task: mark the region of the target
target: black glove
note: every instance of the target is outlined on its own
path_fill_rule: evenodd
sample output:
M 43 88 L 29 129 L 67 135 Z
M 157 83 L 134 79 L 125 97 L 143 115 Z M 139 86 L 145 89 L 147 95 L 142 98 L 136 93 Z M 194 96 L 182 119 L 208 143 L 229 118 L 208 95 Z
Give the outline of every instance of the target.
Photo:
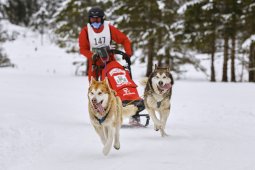
M 132 56 L 127 55 L 123 55 L 122 58 L 123 59 L 129 64 L 127 65 L 131 65 L 131 62 L 130 57 Z
M 131 58 L 131 56 L 127 54 L 126 54 L 122 56 L 122 59 L 126 60 L 126 58 Z
M 93 63 L 95 63 L 99 56 L 97 53 L 93 53 L 92 58 Z

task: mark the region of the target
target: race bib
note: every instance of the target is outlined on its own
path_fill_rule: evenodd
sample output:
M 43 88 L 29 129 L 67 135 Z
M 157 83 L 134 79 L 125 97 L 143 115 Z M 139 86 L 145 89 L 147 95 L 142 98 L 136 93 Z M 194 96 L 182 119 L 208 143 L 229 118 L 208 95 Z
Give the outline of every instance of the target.
M 128 83 L 128 80 L 125 75 L 116 75 L 118 76 L 114 76 L 115 81 L 117 85 L 125 84 Z

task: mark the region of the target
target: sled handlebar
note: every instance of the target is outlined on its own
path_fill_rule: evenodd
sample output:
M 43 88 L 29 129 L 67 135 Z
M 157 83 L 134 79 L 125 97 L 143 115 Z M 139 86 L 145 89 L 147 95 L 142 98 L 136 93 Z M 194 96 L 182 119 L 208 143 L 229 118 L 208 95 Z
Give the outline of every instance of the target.
M 115 49 L 111 49 L 110 51 L 114 54 L 119 54 L 123 56 L 122 58 L 127 62 L 128 66 L 127 67 L 129 71 L 131 79 L 132 79 L 131 65 L 131 61 L 129 55 L 128 55 L 125 53 L 119 50 Z
M 98 66 L 95 64 L 98 58 L 100 58 L 101 55 L 99 54 L 102 54 L 103 58 L 107 58 L 107 56 L 109 60 L 109 55 L 108 55 L 109 53 L 122 55 L 122 59 L 124 59 L 128 65 L 127 64 L 127 69 L 128 69 L 130 73 L 130 77 L 132 78 L 131 67 L 131 61 L 129 55 L 128 56 L 125 52 L 115 49 L 111 49 L 108 47 L 100 47 L 102 48 L 97 48 L 95 49 L 96 53 L 95 58 L 94 56 L 92 60 L 93 70 L 96 70 L 96 74 L 98 74 L 98 70 L 99 70 Z M 98 77 L 98 75 L 95 76 Z
M 122 55 L 124 60 L 126 61 L 129 66 L 131 65 L 131 61 L 129 55 L 128 55 L 125 53 L 119 50 L 115 49 L 111 49 L 110 52 L 114 53 L 112 54 L 117 54 Z
M 109 49 L 109 46 L 108 48 L 106 47 L 100 47 L 102 48 L 97 48 L 97 52 L 96 53 L 95 58 L 93 58 L 93 62 L 94 64 L 96 60 L 102 55 L 99 54 L 103 54 L 104 57 L 102 58 L 107 58 L 108 54 L 110 53 L 122 55 L 122 59 L 124 59 L 130 67 L 131 63 L 130 56 L 125 53 L 125 52 L 115 49 Z

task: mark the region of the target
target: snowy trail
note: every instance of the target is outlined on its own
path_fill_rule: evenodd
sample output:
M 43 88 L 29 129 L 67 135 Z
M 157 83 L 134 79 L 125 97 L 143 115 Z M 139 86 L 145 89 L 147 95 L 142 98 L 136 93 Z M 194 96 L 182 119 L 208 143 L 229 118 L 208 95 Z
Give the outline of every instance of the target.
M 221 170 L 225 169 L 248 170 L 255 168 L 254 158 L 255 152 L 254 142 L 255 138 L 255 105 L 253 104 L 255 85 L 246 83 L 241 84 L 197 82 L 177 81 L 174 87 L 171 114 L 167 126 L 168 137 L 162 139 L 159 134 L 153 130 L 152 125 L 145 129 L 121 129 L 121 149 L 117 151 L 113 149 L 106 158 L 101 152 L 102 146 L 89 121 L 87 110 L 87 100 L 86 96 L 88 84 L 86 77 L 77 77 L 61 75 L 44 75 L 22 74 L 9 69 L 0 71 L 0 106 L 1 110 L 0 119 L 0 169 L 9 170 L 54 170 L 59 169 L 63 170 L 104 169 L 110 170 L 119 169 L 127 170 L 134 169 L 140 169 L 153 170 L 158 168 L 162 170 L 175 169 Z M 142 88 L 138 89 L 142 94 Z
M 255 84 L 249 83 L 212 83 L 201 81 L 176 81 L 173 92 L 171 113 L 167 125 L 166 130 L 169 136 L 165 138 L 161 138 L 158 132 L 153 131 L 152 122 L 147 129 L 121 129 L 120 135 L 121 149 L 117 151 L 113 149 L 107 157 L 103 156 L 101 143 L 90 123 L 87 111 L 87 99 L 86 95 L 88 86 L 87 77 L 73 77 L 74 70 L 72 62 L 82 57 L 72 54 L 67 54 L 61 49 L 46 41 L 44 46 L 40 46 L 39 36 L 31 32 L 19 30 L 22 34 L 17 40 L 3 44 L 8 55 L 17 67 L 13 69 L 0 69 L 0 170 L 114 170 L 132 170 L 140 169 L 153 170 L 157 169 L 166 170 L 255 170 L 254 160 L 255 154 L 255 148 L 254 144 L 255 138 L 255 106 L 254 102 L 255 94 Z M 141 77 L 145 72 L 145 66 L 138 63 L 132 66 L 133 76 L 137 84 Z M 187 78 L 201 77 L 197 72 L 188 70 Z M 139 93 L 143 94 L 143 88 L 139 86 Z

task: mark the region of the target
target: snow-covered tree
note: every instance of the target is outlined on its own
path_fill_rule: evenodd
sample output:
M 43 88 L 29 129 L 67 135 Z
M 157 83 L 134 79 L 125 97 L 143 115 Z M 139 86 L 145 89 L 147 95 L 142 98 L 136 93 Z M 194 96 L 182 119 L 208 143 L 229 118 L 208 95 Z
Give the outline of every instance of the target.
M 115 0 L 113 8 L 113 12 L 115 16 L 118 16 L 115 22 L 121 30 L 123 30 L 130 38 L 136 49 L 141 49 L 144 56 L 139 57 L 143 58 L 147 55 L 147 68 L 146 75 L 148 76 L 152 72 L 153 60 L 159 60 L 160 66 L 165 52 L 169 54 L 171 42 L 171 35 L 170 26 L 175 20 L 175 5 L 174 1 L 167 0 L 163 1 L 147 0 L 149 1 L 125 0 Z M 162 53 L 158 53 L 159 50 Z M 172 8 L 169 6 L 173 5 Z M 146 60 L 143 59 L 142 62 Z
M 6 54 L 4 52 L 1 46 L 1 45 L 5 40 L 6 42 L 6 32 L 3 30 L 1 20 L 0 18 L 0 67 L 6 67 L 13 66 L 10 61 Z
M 191 1 L 186 4 L 184 11 L 184 33 L 183 40 L 190 48 L 195 49 L 199 52 L 211 54 L 211 74 L 210 79 L 212 82 L 216 81 L 215 75 L 215 71 L 214 62 L 216 50 L 217 30 L 220 21 L 219 20 L 219 13 L 216 11 L 218 10 L 215 1 L 203 0 L 199 1 L 195 2 Z
M 242 18 L 241 18 L 243 22 L 242 35 L 242 39 L 243 43 L 242 46 L 244 50 L 248 53 L 248 61 L 247 66 L 249 74 L 249 81 L 251 82 L 255 82 L 255 18 L 255 2 L 252 0 L 245 0 L 247 1 L 243 1 L 243 7 L 242 9 L 243 13 Z
M 6 2 L 3 6 L 3 9 L 7 17 L 11 23 L 19 25 L 29 26 L 30 20 L 34 12 L 38 10 L 38 7 L 37 0 L 6 0 Z
M 57 10 L 57 9 L 61 7 L 62 3 L 65 0 L 38 0 L 38 2 L 37 2 L 40 7 L 38 9 L 33 15 L 30 24 L 35 30 L 41 30 L 40 25 L 44 25 L 44 27 L 50 28 L 54 28 L 56 25 L 56 23 L 49 23 L 52 21 L 52 17 L 56 14 Z
M 157 1 L 160 12 L 160 20 L 161 20 L 159 24 L 161 26 L 158 28 L 157 35 L 157 47 L 158 51 L 157 53 L 158 65 L 170 65 L 172 70 L 177 71 L 175 67 L 174 68 L 173 54 L 171 54 L 171 51 L 178 51 L 178 45 L 176 42 L 174 35 L 176 31 L 176 29 L 174 25 L 180 18 L 178 17 L 177 10 L 179 6 L 175 1 L 171 0 L 167 0 L 163 1 Z
M 3 4 L 0 0 L 0 20 L 4 18 L 4 11 Z

